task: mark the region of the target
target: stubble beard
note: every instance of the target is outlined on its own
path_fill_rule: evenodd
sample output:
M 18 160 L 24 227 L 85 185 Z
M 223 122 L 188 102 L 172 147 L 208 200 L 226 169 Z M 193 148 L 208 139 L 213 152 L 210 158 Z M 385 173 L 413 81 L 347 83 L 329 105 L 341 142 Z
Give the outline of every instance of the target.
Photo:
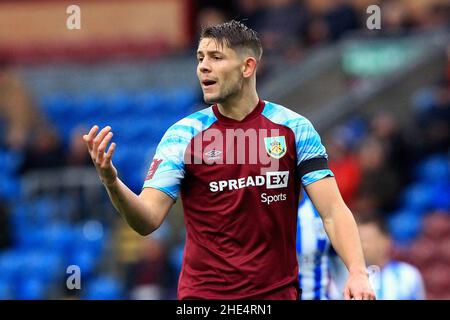
M 242 84 L 243 80 L 241 79 L 235 83 L 236 84 L 227 88 L 226 88 L 215 97 L 207 98 L 205 94 L 204 95 L 204 102 L 208 104 L 223 103 L 227 101 L 232 97 L 238 95 L 239 93 L 242 89 Z

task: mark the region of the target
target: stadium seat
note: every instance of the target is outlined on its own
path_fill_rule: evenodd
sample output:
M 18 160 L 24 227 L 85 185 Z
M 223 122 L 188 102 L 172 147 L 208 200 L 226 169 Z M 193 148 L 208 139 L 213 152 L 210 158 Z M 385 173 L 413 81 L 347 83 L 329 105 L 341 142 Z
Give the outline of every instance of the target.
M 107 231 L 103 224 L 99 221 L 95 220 L 90 220 L 84 222 L 73 229 L 74 237 L 73 242 L 71 248 L 76 251 L 86 251 L 90 253 L 94 256 L 100 257 L 105 245 L 108 238 L 107 235 Z
M 65 246 L 69 249 L 62 251 L 58 251 L 61 255 L 62 261 L 64 261 L 65 265 L 77 265 L 82 271 L 83 277 L 88 280 L 93 274 L 97 266 L 99 261 L 102 257 L 102 251 L 107 242 L 103 226 L 99 228 L 93 220 L 86 223 L 71 229 L 71 241 Z
M 17 247 L 21 249 L 25 250 L 29 248 L 34 248 L 41 247 L 45 241 L 45 233 L 42 229 L 31 224 L 27 223 L 27 224 L 22 226 L 17 230 L 19 233 L 17 236 Z
M 83 275 L 88 279 L 93 273 L 97 265 L 98 259 L 101 257 L 94 255 L 96 254 L 87 248 L 76 248 L 69 253 L 67 257 L 67 261 L 68 265 L 74 265 L 78 266 L 82 271 Z
M 433 199 L 432 189 L 428 186 L 430 185 L 417 183 L 407 187 L 403 193 L 402 198 L 402 205 L 405 210 L 411 210 L 417 213 L 425 213 L 425 211 L 431 207 L 432 197 Z
M 20 153 L 11 151 L 1 150 L 0 151 L 0 175 L 14 175 L 21 164 L 23 160 L 23 155 Z
M 185 116 L 191 113 L 193 109 L 193 105 L 195 101 L 196 92 L 194 90 L 181 88 L 176 90 L 166 92 L 166 97 L 167 104 L 164 110 Z
M 155 112 L 157 112 L 165 108 L 166 104 L 164 98 L 161 94 L 154 90 L 149 90 L 137 93 L 135 100 L 136 109 L 136 113 L 141 116 L 148 116 Z
M 46 292 L 47 286 L 41 279 L 37 278 L 31 276 L 31 277 L 22 280 L 18 282 L 17 289 L 15 293 L 15 299 L 24 300 L 40 300 L 46 298 Z
M 48 197 L 41 197 L 41 198 L 34 200 L 29 208 L 29 216 L 30 220 L 38 226 L 44 226 L 57 221 L 58 207 L 58 203 L 55 199 Z
M 56 252 L 48 250 L 31 250 L 27 252 L 23 252 L 24 265 L 20 271 L 20 276 L 22 279 L 26 279 L 32 276 L 43 283 L 50 283 L 55 280 L 65 275 L 62 256 L 58 255 Z
M 415 212 L 410 210 L 411 211 L 401 211 L 394 214 L 388 218 L 388 226 L 394 240 L 400 245 L 407 245 L 418 236 L 422 228 L 421 217 L 416 214 Z
M 54 123 L 58 123 L 60 121 L 64 120 L 71 112 L 74 108 L 73 97 L 67 93 L 62 92 L 58 92 L 44 97 L 40 100 L 40 105 L 43 110 L 50 118 Z
M 441 183 L 430 186 L 432 189 L 432 194 L 431 209 L 434 210 L 440 210 L 450 212 L 450 181 L 449 179 L 448 183 Z
M 84 296 L 83 297 L 84 299 L 93 300 L 114 300 L 123 298 L 123 291 L 121 286 L 119 282 L 115 279 L 111 277 L 100 277 L 90 281 L 86 287 Z
M 20 271 L 22 266 L 24 262 L 23 256 L 20 252 L 10 249 L 12 250 L 4 251 L 0 254 L 0 277 L 4 282 L 12 283 L 18 279 L 20 275 Z
M 63 223 L 55 223 L 48 226 L 43 229 L 45 238 L 44 247 L 48 249 L 54 250 L 59 253 L 65 252 L 70 249 L 71 245 L 74 241 L 73 228 L 69 224 Z
M 433 185 L 437 184 L 446 183 L 450 180 L 450 170 L 449 159 L 444 155 L 436 155 L 428 158 L 420 163 L 419 164 L 416 169 L 416 175 L 420 181 Z
M 27 205 L 20 201 L 18 201 L 12 206 L 11 207 L 10 222 L 13 232 L 12 234 L 15 241 L 16 242 L 18 242 L 21 236 L 23 235 L 22 230 L 26 230 L 28 223 L 29 225 L 29 221 L 27 217 Z
M 19 179 L 12 175 L 0 175 L 0 198 L 1 198 L 9 202 L 12 202 L 19 198 L 20 198 L 21 188 L 21 183 Z
M 13 298 L 12 294 L 11 289 L 10 283 L 0 278 L 0 300 L 9 300 Z
M 112 92 L 105 98 L 106 106 L 105 111 L 108 115 L 113 116 L 123 117 L 124 114 L 133 114 L 136 109 L 134 104 L 134 100 L 129 92 L 122 90 L 118 90 L 113 92 Z
M 74 117 L 77 122 L 83 122 L 96 117 L 96 115 L 100 113 L 104 114 L 108 114 L 109 109 L 107 107 L 105 100 L 99 93 L 95 92 L 86 92 L 81 94 L 76 97 L 76 107 L 73 111 L 72 117 Z
M 430 109 L 435 103 L 435 96 L 433 91 L 432 88 L 422 88 L 412 96 L 412 103 L 413 109 L 416 113 L 420 113 Z

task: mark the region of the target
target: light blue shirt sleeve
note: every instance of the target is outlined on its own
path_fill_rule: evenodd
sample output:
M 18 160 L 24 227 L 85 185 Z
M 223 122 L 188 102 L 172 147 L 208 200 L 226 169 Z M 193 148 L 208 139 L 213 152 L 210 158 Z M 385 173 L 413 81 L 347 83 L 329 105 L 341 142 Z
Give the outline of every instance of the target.
M 210 107 L 194 113 L 171 126 L 164 135 L 156 149 L 155 155 L 149 169 L 144 183 L 143 188 L 151 187 L 166 193 L 176 201 L 179 194 L 182 181 L 185 175 L 185 152 L 194 136 L 211 126 L 217 119 L 214 114 L 211 107 Z
M 185 173 L 184 166 L 184 154 L 189 142 L 185 138 L 176 131 L 176 126 L 172 126 L 165 134 L 157 147 L 154 157 L 149 169 L 144 183 L 143 188 L 151 187 L 160 190 L 176 200 L 179 194 L 180 185 Z
M 414 281 L 413 280 L 414 285 L 411 291 L 409 299 L 412 300 L 424 300 L 426 299 L 426 295 L 424 283 L 421 275 L 419 271 L 415 268 L 413 268 L 412 272 L 414 276 L 413 275 Z
M 307 161 L 316 158 L 320 158 L 329 159 L 325 148 L 321 142 L 321 138 L 310 121 L 303 117 L 302 121 L 297 124 L 295 132 L 296 134 L 297 158 L 297 166 L 301 166 Z M 327 168 L 322 168 L 324 169 L 315 170 L 305 174 L 301 177 L 301 181 L 304 186 L 317 181 L 327 176 L 334 176 L 331 170 Z

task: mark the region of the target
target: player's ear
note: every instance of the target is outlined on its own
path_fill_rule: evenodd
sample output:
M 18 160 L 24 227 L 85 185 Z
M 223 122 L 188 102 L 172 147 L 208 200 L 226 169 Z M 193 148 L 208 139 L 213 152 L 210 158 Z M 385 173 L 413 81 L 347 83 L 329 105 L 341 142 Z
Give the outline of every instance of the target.
M 242 69 L 243 76 L 244 78 L 248 78 L 252 76 L 256 71 L 257 64 L 257 60 L 253 57 L 250 56 L 245 59 L 241 71 Z

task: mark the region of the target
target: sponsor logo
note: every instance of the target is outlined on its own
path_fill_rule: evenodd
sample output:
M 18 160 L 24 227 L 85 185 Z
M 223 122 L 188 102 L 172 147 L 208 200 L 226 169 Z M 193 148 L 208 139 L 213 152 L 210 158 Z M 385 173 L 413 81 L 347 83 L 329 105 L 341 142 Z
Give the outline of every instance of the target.
M 154 158 L 152 162 L 150 167 L 147 173 L 147 175 L 145 179 L 147 181 L 152 179 L 157 169 L 163 160 L 162 159 L 158 159 Z
M 287 199 L 287 195 L 283 193 L 281 193 L 277 195 L 267 195 L 266 193 L 262 193 L 261 196 L 261 201 L 262 203 L 266 203 L 269 205 L 273 202 L 284 201 Z
M 223 152 L 215 149 L 213 149 L 209 151 L 204 153 L 205 156 L 208 161 L 217 160 L 221 158 L 222 153 Z
M 267 172 L 265 176 L 258 176 L 252 177 L 252 176 L 235 179 L 223 180 L 210 182 L 209 186 L 211 192 L 215 192 L 227 190 L 235 190 L 243 188 L 259 186 L 263 186 L 265 185 L 267 189 L 285 188 L 288 184 L 289 175 L 289 171 L 279 171 L 277 172 Z
M 268 190 L 269 189 L 282 188 L 287 187 L 289 174 L 289 171 L 281 171 L 277 172 L 268 172 L 266 173 L 267 183 L 266 185 Z
M 265 146 L 267 153 L 272 157 L 276 159 L 279 159 L 283 157 L 286 153 L 287 149 L 285 138 L 284 136 L 277 136 L 275 137 L 268 137 L 264 138 Z

